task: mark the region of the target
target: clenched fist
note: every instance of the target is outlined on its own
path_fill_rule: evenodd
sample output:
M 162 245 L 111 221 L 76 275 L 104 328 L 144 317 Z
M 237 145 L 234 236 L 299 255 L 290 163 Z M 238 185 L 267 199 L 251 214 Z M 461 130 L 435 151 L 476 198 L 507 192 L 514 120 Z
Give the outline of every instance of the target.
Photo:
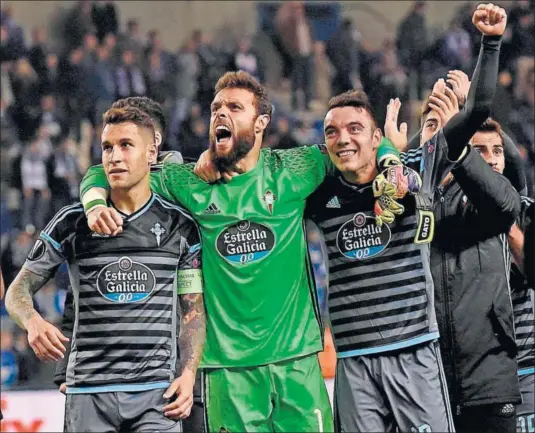
M 505 31 L 507 20 L 507 15 L 504 9 L 491 3 L 486 4 L 479 4 L 472 17 L 472 22 L 481 33 L 485 36 L 502 36 Z

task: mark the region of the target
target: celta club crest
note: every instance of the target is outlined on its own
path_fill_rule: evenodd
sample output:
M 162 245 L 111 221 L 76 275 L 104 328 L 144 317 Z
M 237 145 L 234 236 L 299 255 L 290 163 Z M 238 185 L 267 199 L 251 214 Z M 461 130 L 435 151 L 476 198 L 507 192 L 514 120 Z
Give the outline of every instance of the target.
M 269 189 L 265 194 L 264 193 L 263 199 L 266 203 L 268 207 L 268 209 L 271 215 L 273 212 L 273 208 L 276 197 Z
M 155 235 L 156 239 L 157 245 L 160 246 L 161 240 L 161 236 L 167 231 L 160 225 L 161 224 L 157 222 L 154 226 L 154 227 L 149 230 Z

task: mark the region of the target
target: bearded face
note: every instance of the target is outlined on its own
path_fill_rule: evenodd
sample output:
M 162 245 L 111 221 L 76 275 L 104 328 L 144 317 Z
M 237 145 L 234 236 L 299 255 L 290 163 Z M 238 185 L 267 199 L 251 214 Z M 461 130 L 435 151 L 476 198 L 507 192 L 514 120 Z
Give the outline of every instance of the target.
M 252 149 L 255 143 L 254 124 L 254 119 L 250 124 L 237 128 L 230 129 L 230 127 L 220 123 L 215 127 L 215 133 L 211 130 L 210 137 L 210 146 L 214 156 L 214 163 L 219 171 L 228 171 L 234 168 L 238 161 L 244 158 Z
M 258 116 L 255 104 L 255 98 L 253 93 L 246 89 L 236 88 L 226 88 L 217 93 L 211 106 L 210 139 L 210 147 L 213 152 L 215 165 L 221 171 L 227 171 L 232 168 L 253 149 L 255 141 L 255 122 Z

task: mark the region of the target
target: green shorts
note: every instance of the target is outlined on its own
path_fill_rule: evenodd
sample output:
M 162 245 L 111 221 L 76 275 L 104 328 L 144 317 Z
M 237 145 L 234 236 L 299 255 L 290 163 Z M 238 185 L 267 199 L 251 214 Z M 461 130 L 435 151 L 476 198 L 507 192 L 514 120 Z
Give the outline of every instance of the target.
M 206 404 L 207 420 L 209 431 L 216 433 L 223 431 L 232 432 L 334 432 L 334 427 L 329 398 L 317 356 L 317 354 L 258 367 L 244 368 L 226 368 L 206 370 Z

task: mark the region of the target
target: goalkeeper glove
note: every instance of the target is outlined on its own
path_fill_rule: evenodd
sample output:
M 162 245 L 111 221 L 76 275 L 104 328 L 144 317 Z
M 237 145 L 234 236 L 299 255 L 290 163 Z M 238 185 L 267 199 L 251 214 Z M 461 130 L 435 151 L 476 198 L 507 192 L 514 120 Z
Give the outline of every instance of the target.
M 379 227 L 384 223 L 391 223 L 395 220 L 395 215 L 401 215 L 404 211 L 404 206 L 396 201 L 405 197 L 407 193 L 416 194 L 421 190 L 422 182 L 420 175 L 414 170 L 405 166 L 395 163 L 395 159 L 391 159 L 387 162 L 394 164 L 387 168 L 375 178 L 372 188 L 374 196 L 376 199 L 374 209 L 376 217 L 376 223 Z

